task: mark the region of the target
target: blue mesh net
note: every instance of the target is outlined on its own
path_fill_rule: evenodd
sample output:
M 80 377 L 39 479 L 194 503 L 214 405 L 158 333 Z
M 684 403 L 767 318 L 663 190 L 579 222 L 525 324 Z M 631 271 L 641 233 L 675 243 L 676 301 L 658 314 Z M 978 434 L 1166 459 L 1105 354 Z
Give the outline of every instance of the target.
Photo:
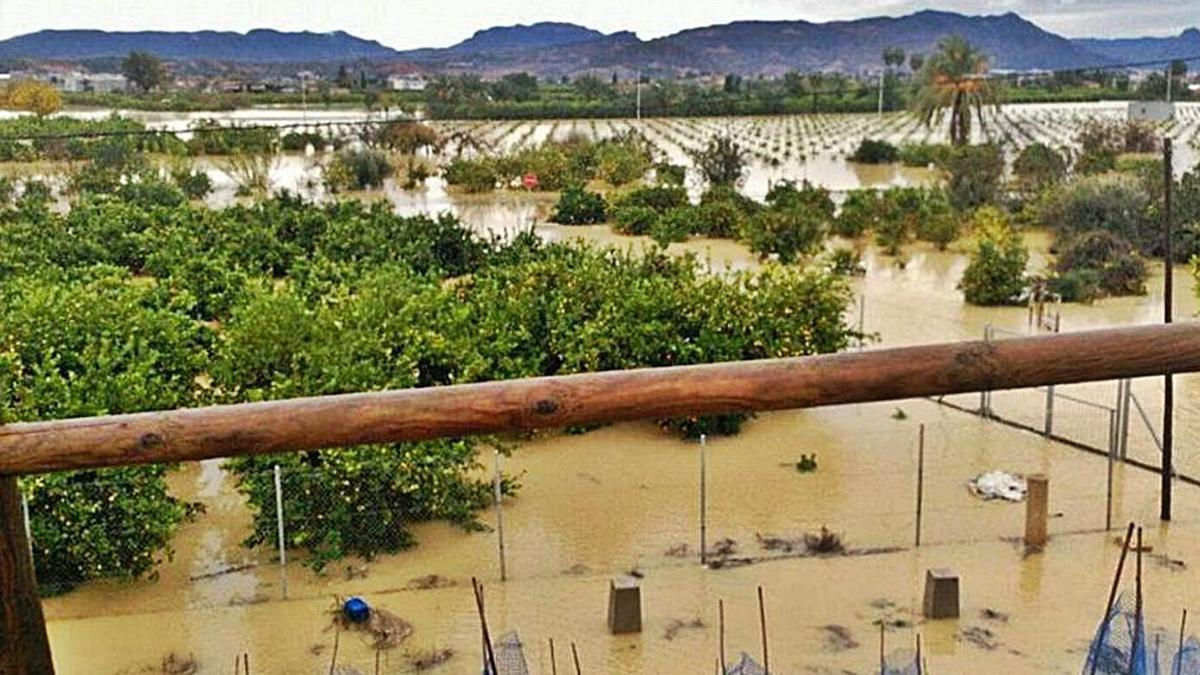
M 887 656 L 882 671 L 882 675 L 918 675 L 922 672 L 914 651 L 910 650 L 898 650 Z
M 1121 595 L 1109 614 L 1099 626 L 1089 649 L 1082 675 L 1157 675 L 1156 670 L 1150 669 L 1151 660 L 1147 651 L 1144 625 L 1137 621 L 1135 602 Z

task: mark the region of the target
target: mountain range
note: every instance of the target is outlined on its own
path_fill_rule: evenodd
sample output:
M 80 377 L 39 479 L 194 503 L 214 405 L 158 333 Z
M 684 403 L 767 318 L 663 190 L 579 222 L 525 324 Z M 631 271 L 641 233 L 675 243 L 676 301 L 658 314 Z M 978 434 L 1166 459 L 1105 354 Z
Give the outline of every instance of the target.
M 110 32 L 94 30 L 45 30 L 0 41 L 0 59 L 80 61 L 121 56 L 132 50 L 147 51 L 176 62 L 279 63 L 351 62 L 359 60 L 409 64 L 429 72 L 474 72 L 488 76 L 524 70 L 548 78 L 599 70 L 668 75 L 686 73 L 738 73 L 744 75 L 777 75 L 791 70 L 860 72 L 879 69 L 882 49 L 896 45 L 911 53 L 930 53 L 944 35 L 959 34 L 990 55 L 993 68 L 1009 70 L 1070 69 L 1200 55 L 1200 30 L 1190 27 L 1175 37 L 1111 39 L 1069 39 L 1043 29 L 1014 13 L 978 16 L 929 10 L 898 17 L 877 17 L 822 23 L 803 21 L 742 21 L 687 30 L 647 41 L 628 31 L 607 34 L 574 24 L 550 22 L 485 29 L 451 47 L 401 51 L 342 32 L 323 33 L 256 30 L 245 33 L 208 31 L 188 32 Z

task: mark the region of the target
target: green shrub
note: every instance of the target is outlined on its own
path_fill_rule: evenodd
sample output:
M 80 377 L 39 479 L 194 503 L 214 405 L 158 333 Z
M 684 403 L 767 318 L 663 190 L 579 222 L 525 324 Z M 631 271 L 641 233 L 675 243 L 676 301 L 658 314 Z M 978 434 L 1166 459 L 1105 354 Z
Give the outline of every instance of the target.
M 666 162 L 659 162 L 653 166 L 656 180 L 659 185 L 673 186 L 683 186 L 686 179 L 686 167 L 682 165 L 673 164 Z
M 633 205 L 624 205 L 613 208 L 612 217 L 615 230 L 625 235 L 647 235 L 659 218 L 659 213 L 650 207 Z
M 855 151 L 849 158 L 850 161 L 866 164 L 883 164 L 895 162 L 899 155 L 897 148 L 886 140 L 863 138 Z
M 987 306 L 1017 304 L 1027 285 L 1025 270 L 1030 255 L 1018 233 L 1014 232 L 1003 213 L 994 208 L 988 207 L 979 210 L 976 214 L 973 227 L 978 237 L 978 245 L 970 260 L 959 286 L 969 304 Z
M 671 243 L 686 241 L 688 237 L 696 226 L 698 219 L 697 207 L 688 205 L 674 208 L 666 212 L 651 226 L 650 235 L 660 246 L 666 246 Z
M 1076 235 L 1060 251 L 1054 269 L 1062 276 L 1081 269 L 1094 272 L 1098 289 L 1103 295 L 1143 295 L 1146 291 L 1145 282 L 1147 275 L 1146 264 L 1129 242 L 1105 230 L 1094 230 Z
M 1051 292 L 1059 295 L 1064 302 L 1089 303 L 1102 296 L 1099 274 L 1095 269 L 1072 269 L 1064 273 L 1055 275 L 1048 280 L 1048 288 Z
M 826 236 L 826 219 L 823 213 L 802 204 L 785 204 L 764 210 L 748 220 L 743 232 L 743 236 L 751 250 L 763 256 L 776 255 L 781 262 L 790 263 L 819 249 Z
M 642 179 L 650 169 L 651 159 L 649 150 L 642 143 L 624 142 L 602 142 L 595 151 L 596 177 L 612 185 L 621 186 Z
M 172 178 L 176 185 L 189 200 L 202 200 L 212 191 L 212 180 L 205 171 L 185 169 L 172 171 Z
M 765 198 L 766 203 L 774 207 L 787 208 L 802 208 L 813 212 L 819 217 L 827 220 L 833 218 L 836 207 L 827 188 L 815 186 L 806 181 L 798 185 L 793 181 L 784 180 L 773 184 L 768 191 Z
M 857 189 L 851 191 L 847 194 L 833 223 L 834 232 L 840 236 L 848 238 L 857 238 L 869 231 L 873 230 L 878 221 L 882 208 L 880 195 L 874 189 Z
M 603 196 L 598 193 L 588 191 L 581 186 L 572 186 L 563 191 L 550 218 L 552 222 L 570 225 L 592 224 L 604 222 L 607 216 L 607 204 Z
M 332 561 L 354 554 L 369 559 L 381 553 L 395 553 L 416 544 L 409 528 L 414 523 L 444 519 L 470 530 L 482 529 L 474 513 L 490 502 L 490 483 L 470 476 L 481 468 L 475 457 L 478 449 L 474 440 L 462 439 L 382 446 L 366 446 L 313 453 L 241 458 L 226 462 L 225 466 L 237 477 L 239 491 L 245 494 L 254 514 L 254 529 L 244 543 L 248 546 L 275 546 L 277 535 L 273 467 L 279 464 L 286 503 L 284 527 L 288 547 L 307 552 L 304 564 L 320 572 Z M 506 491 L 512 492 L 512 483 L 506 483 Z
M 719 135 L 710 138 L 706 146 L 691 153 L 694 165 L 704 178 L 711 185 L 733 185 L 741 180 L 748 163 L 749 153 L 731 137 Z
M 297 132 L 293 131 L 283 135 L 280 140 L 280 146 L 282 150 L 292 152 L 304 152 L 310 144 L 315 149 L 322 149 L 326 144 L 326 140 L 323 135 L 317 132 Z
M 997 203 L 1000 196 L 1006 168 L 1003 152 L 998 145 L 989 144 L 985 145 L 969 145 L 956 148 L 945 159 L 942 166 L 948 174 L 947 188 L 951 202 L 958 210 L 969 211 L 983 205 Z
M 1121 176 L 1106 175 L 1085 178 L 1075 181 L 1045 196 L 1039 206 L 1042 224 L 1053 229 L 1060 240 L 1069 240 L 1080 234 L 1097 230 L 1104 230 L 1132 243 L 1143 253 L 1154 254 L 1161 246 L 1160 228 L 1151 215 L 1149 195 L 1139 186 L 1136 180 Z
M 960 228 L 959 214 L 953 209 L 945 192 L 939 189 L 927 189 L 920 192 L 922 198 L 916 217 L 915 235 L 918 239 L 935 244 L 942 251 L 959 236 Z
M 1063 182 L 1067 175 L 1067 160 L 1063 155 L 1043 143 L 1033 143 L 1023 148 L 1014 162 L 1013 169 L 1018 189 L 1027 194 L 1034 194 Z
M 688 196 L 686 190 L 680 186 L 666 185 L 657 185 L 641 187 L 625 193 L 616 199 L 617 206 L 632 206 L 649 208 L 661 214 L 675 208 L 688 205 Z
M 897 154 L 898 158 L 905 166 L 922 168 L 941 165 L 944 161 L 953 151 L 952 145 L 944 144 L 912 143 L 907 143 L 900 146 Z
M 332 192 L 347 190 L 361 190 L 382 187 L 384 180 L 395 172 L 389 157 L 385 153 L 367 148 L 344 149 L 335 154 L 325 172 L 325 185 Z
M 485 159 L 467 159 L 459 157 L 454 159 L 444 168 L 443 175 L 448 185 L 460 188 L 469 193 L 480 193 L 491 192 L 496 188 L 499 177 L 493 163 Z
M 30 277 L 6 282 L 0 296 L 0 363 L 0 422 L 53 419 L 176 408 L 196 403 L 196 378 L 206 367 L 207 331 L 180 314 L 154 307 L 152 289 L 129 284 L 126 278 L 109 270 L 98 269 L 71 281 L 56 276 Z M 192 507 L 167 494 L 165 466 L 54 473 L 21 480 L 28 499 L 37 576 L 45 594 L 63 592 L 95 578 L 138 578 L 151 572 L 155 564 L 170 553 L 169 542 L 179 524 L 192 512 Z

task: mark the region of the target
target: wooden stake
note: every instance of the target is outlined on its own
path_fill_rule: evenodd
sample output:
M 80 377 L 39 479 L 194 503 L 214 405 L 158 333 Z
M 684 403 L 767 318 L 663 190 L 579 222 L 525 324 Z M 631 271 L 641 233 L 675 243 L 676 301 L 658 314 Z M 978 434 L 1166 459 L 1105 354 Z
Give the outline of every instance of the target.
M 340 627 L 335 624 L 335 638 L 332 652 L 330 668 L 329 669 L 329 675 L 333 675 L 336 669 L 340 639 Z
M 53 675 L 54 671 L 42 607 L 39 598 L 29 540 L 26 533 L 22 504 L 16 477 L 0 475 L 0 673 L 7 675 Z
M 917 675 L 923 675 L 924 671 L 922 661 L 921 636 L 918 632 L 916 635 L 916 653 Z
M 250 668 L 249 657 L 248 652 L 243 652 L 243 663 L 244 667 L 245 675 L 250 675 L 251 671 Z
M 552 675 L 557 675 L 557 671 L 555 651 L 554 641 L 553 638 L 549 638 L 549 643 L 551 666 L 551 671 Z
M 498 675 L 493 646 L 491 641 L 485 613 L 484 603 L 483 588 L 476 578 L 472 576 L 472 581 L 479 619 L 481 624 L 481 633 L 484 646 L 485 654 L 491 675 Z
M 573 640 L 571 643 L 571 647 L 575 670 L 576 675 L 581 675 L 581 668 L 576 645 Z
M 763 661 L 764 675 L 770 675 L 767 630 L 763 589 L 760 584 L 757 590 L 759 608 Z
M 1179 641 L 1177 654 L 1172 665 L 1172 670 L 1171 675 L 1181 675 L 1181 671 L 1183 659 L 1183 652 L 1185 641 L 1185 633 L 1187 618 L 1187 609 L 1183 608 L 1179 632 Z
M 725 644 L 725 616 L 723 603 L 723 599 L 719 599 L 719 654 L 720 672 L 724 675 L 727 670 L 727 666 Z
M 502 481 L 500 465 L 500 453 L 497 449 L 494 453 L 494 476 L 493 483 L 494 501 L 497 523 L 497 531 L 500 577 L 503 583 L 507 578 L 502 503 Z
M 923 501 L 924 446 L 925 448 L 925 423 L 920 423 L 919 428 L 918 463 L 917 472 L 916 514 L 915 535 L 915 546 L 919 547 L 921 544 Z
M 1116 599 L 1127 554 L 1134 530 L 1134 523 L 1130 522 L 1123 543 L 1118 565 L 1115 573 L 1101 624 L 1101 628 L 1096 640 L 1097 646 L 1103 643 L 1109 623 L 1109 617 Z M 1095 675 L 1099 664 L 1099 659 L 1092 655 L 1092 664 L 1089 675 Z
M 886 675 L 885 644 L 885 624 L 881 618 L 880 625 L 879 658 L 880 668 L 880 675 Z

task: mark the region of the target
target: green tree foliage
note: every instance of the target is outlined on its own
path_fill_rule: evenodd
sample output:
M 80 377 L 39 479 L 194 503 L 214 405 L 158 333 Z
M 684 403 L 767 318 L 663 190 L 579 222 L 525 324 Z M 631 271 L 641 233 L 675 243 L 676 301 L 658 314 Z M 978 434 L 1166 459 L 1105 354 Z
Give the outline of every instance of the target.
M 1066 180 L 1068 167 L 1066 158 L 1059 152 L 1042 143 L 1032 143 L 1022 149 L 1013 164 L 1013 172 L 1019 190 L 1026 194 L 1035 194 L 1059 184 Z
M 1090 278 L 1095 279 L 1095 292 L 1082 300 L 1090 300 L 1101 295 L 1123 296 L 1128 295 L 1142 295 L 1146 293 L 1145 281 L 1148 273 L 1145 262 L 1129 242 L 1107 231 L 1095 230 L 1077 235 L 1061 248 L 1054 269 L 1061 277 L 1086 272 Z
M 1005 173 L 1005 162 L 1003 150 L 998 145 L 986 144 L 975 146 L 965 146 L 957 148 L 945 158 L 942 167 L 948 174 L 947 188 L 951 203 L 959 210 L 968 211 L 987 204 L 996 203 L 1001 195 Z
M 1143 253 L 1152 254 L 1161 247 L 1160 227 L 1152 215 L 1150 197 L 1134 178 L 1115 175 L 1083 177 L 1044 197 L 1039 206 L 1041 222 L 1054 230 L 1060 240 L 1066 241 L 1086 232 L 1104 230 L 1132 243 Z
M 126 78 L 135 86 L 144 93 L 165 87 L 170 81 L 170 76 L 161 59 L 149 53 L 137 51 L 131 51 L 122 63 L 122 70 Z
M 368 148 L 347 148 L 336 153 L 325 170 L 324 177 L 326 187 L 332 192 L 360 190 L 382 187 L 385 180 L 394 173 L 394 168 L 389 157 L 385 153 Z
M 852 161 L 867 164 L 883 164 L 895 162 L 898 157 L 898 151 L 896 147 L 884 140 L 863 138 L 855 152 L 848 158 Z
M 552 222 L 569 225 L 579 225 L 600 223 L 606 220 L 608 209 L 607 202 L 601 194 L 589 191 L 581 186 L 571 186 L 562 192 L 550 218 Z
M 971 304 L 988 306 L 1013 304 L 1018 302 L 1027 285 L 1025 269 L 1029 258 L 1028 249 L 1002 212 L 992 207 L 983 207 L 976 213 L 973 228 L 978 239 L 978 243 L 959 285 L 967 302 Z

